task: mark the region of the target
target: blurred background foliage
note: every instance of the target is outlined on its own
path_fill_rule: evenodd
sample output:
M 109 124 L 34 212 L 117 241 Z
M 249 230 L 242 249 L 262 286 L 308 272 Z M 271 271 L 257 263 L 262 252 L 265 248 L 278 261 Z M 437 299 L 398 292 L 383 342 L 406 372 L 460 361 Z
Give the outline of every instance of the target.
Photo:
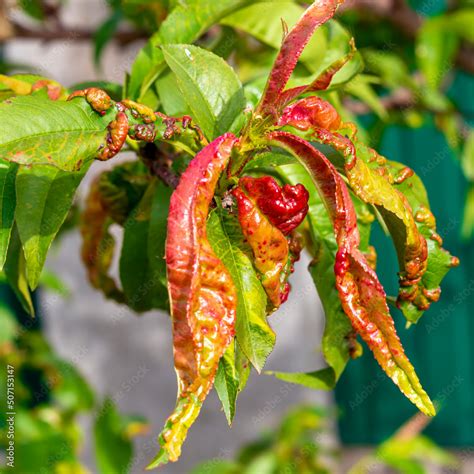
M 458 295 L 473 282 L 471 241 L 474 231 L 474 0 L 407 1 L 403 0 L 351 0 L 336 20 L 323 27 L 316 35 L 297 68 L 293 85 L 306 82 L 342 54 L 350 54 L 350 37 L 356 40 L 357 52 L 323 95 L 337 107 L 344 119 L 357 122 L 367 144 L 414 168 L 427 184 L 442 234 L 447 234 L 447 247 L 465 263 L 464 271 L 448 277 L 443 301 L 429 319 L 404 339 L 408 352 L 415 352 L 415 366 L 422 366 L 421 378 L 432 377 L 427 386 L 436 392 L 448 382 L 438 374 L 448 372 L 456 360 L 466 360 L 462 373 L 466 373 L 472 354 L 469 342 L 474 331 L 469 316 L 470 293 L 463 298 Z M 22 474 L 33 472 L 68 474 L 87 472 L 80 462 L 81 431 L 78 422 L 82 413 L 95 413 L 94 430 L 97 472 L 108 474 L 128 472 L 133 455 L 131 438 L 147 429 L 145 420 L 120 414 L 111 399 L 99 400 L 73 365 L 58 358 L 42 334 L 41 316 L 32 321 L 24 314 L 9 291 L 4 288 L 0 310 L 0 356 L 3 370 L 12 360 L 17 368 L 17 473 Z M 426 462 L 453 467 L 453 458 L 420 433 L 423 423 L 391 436 L 397 419 L 411 415 L 405 405 L 386 410 L 386 395 L 392 390 L 374 377 L 373 361 L 363 357 L 342 377 L 337 399 L 352 414 L 351 424 L 343 419 L 341 429 L 344 442 L 385 442 L 353 468 L 352 473 L 369 472 L 374 464 L 383 464 L 401 472 L 426 472 Z M 68 0 L 1 0 L 0 5 L 0 42 L 16 38 L 89 41 L 98 72 L 104 52 L 111 41 L 123 45 L 152 38 L 167 16 L 183 3 L 178 0 L 108 0 L 109 15 L 97 30 L 72 30 L 62 24 L 61 9 Z M 248 6 L 222 19 L 201 36 L 197 43 L 229 61 L 238 70 L 250 106 L 257 102 L 282 37 L 281 16 L 291 25 L 300 15 L 305 2 L 280 1 L 262 14 L 261 5 L 241 1 Z M 234 461 L 210 461 L 195 469 L 194 473 L 319 473 L 331 471 L 338 454 L 321 443 L 329 415 L 312 407 L 300 407 L 283 419 L 281 427 L 242 449 Z M 139 98 L 155 108 L 159 102 L 167 114 L 178 115 L 189 113 L 177 90 L 174 96 L 159 94 L 173 78 L 165 72 Z M 472 421 L 472 384 L 468 382 L 443 413 L 461 426 L 460 409 L 466 416 L 465 423 Z M 375 410 L 363 403 L 354 411 L 344 387 L 350 385 L 352 393 L 360 393 L 374 378 L 380 388 L 375 403 L 382 408 Z M 145 75 L 138 60 L 128 76 L 126 92 L 120 85 L 101 81 L 100 85 L 117 98 L 125 94 L 139 95 L 135 78 Z M 472 425 L 448 434 L 442 424 L 438 430 L 431 431 L 436 440 L 458 444 L 474 444 Z M 0 74 L 34 72 L 25 57 L 21 64 L 0 60 Z M 42 286 L 66 293 L 55 275 L 47 275 Z M 456 348 L 443 347 L 443 338 L 464 334 Z M 393 268 L 394 255 L 383 255 L 381 268 Z M 2 412 L 0 422 L 2 445 L 6 440 L 6 419 Z M 445 362 L 432 363 L 438 350 Z M 387 246 L 382 233 L 377 238 L 380 246 Z M 451 324 L 433 334 L 441 324 Z M 395 282 L 387 276 L 386 287 Z M 71 89 L 86 87 L 77 83 Z M 0 385 L 7 379 L 2 373 Z

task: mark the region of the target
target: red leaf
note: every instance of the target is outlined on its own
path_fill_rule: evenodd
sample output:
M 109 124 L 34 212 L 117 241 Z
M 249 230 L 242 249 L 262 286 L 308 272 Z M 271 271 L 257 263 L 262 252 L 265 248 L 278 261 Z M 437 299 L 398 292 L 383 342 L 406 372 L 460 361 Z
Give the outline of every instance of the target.
M 337 130 L 341 125 L 341 119 L 335 108 L 328 102 L 315 96 L 311 96 L 300 100 L 292 104 L 285 108 L 278 124 L 280 126 L 290 125 L 300 130 L 307 130 L 317 128 L 323 128 L 329 130 Z
M 386 295 L 375 273 L 358 247 L 360 242 L 356 214 L 346 186 L 334 167 L 326 157 L 304 140 L 291 134 L 283 132 L 272 132 L 268 136 L 270 142 L 287 150 L 297 157 L 309 171 L 333 221 L 338 248 L 335 265 L 336 283 L 344 310 L 355 329 L 369 346 L 380 365 L 400 389 L 420 410 L 429 415 L 434 415 L 435 411 L 431 401 L 421 386 L 413 367 L 406 356 L 398 336 L 386 302 Z
M 302 52 L 315 30 L 331 18 L 342 0 L 316 0 L 305 12 L 297 23 L 284 39 L 283 43 L 274 65 L 267 83 L 266 88 L 259 106 L 258 110 L 264 114 L 274 114 L 276 104 L 280 101 L 280 96 L 288 82 Z

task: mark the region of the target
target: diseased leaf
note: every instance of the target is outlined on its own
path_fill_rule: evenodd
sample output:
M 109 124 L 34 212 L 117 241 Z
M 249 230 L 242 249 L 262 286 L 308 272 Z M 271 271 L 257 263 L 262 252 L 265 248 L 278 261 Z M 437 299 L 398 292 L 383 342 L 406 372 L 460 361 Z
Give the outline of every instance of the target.
M 35 312 L 26 276 L 26 264 L 23 250 L 16 226 L 14 226 L 11 236 L 7 255 L 4 267 L 4 272 L 8 282 L 26 312 L 33 316 Z
M 316 97 L 308 97 L 292 104 L 285 109 L 279 124 L 292 126 L 309 135 L 311 139 L 334 148 L 340 155 L 329 154 L 336 166 L 343 169 L 352 190 L 359 199 L 376 207 L 395 244 L 400 266 L 400 288 L 398 302 L 409 320 L 415 322 L 430 305 L 439 298 L 439 288 L 427 288 L 423 277 L 427 271 L 430 252 L 434 251 L 434 243 L 428 245 L 426 236 L 429 232 L 421 232 L 414 211 L 418 212 L 418 220 L 430 219 L 430 215 L 422 216 L 418 204 L 415 209 L 395 184 L 401 184 L 412 175 L 413 171 L 406 167 L 391 171 L 386 164 L 387 160 L 358 140 L 355 125 L 350 123 L 342 123 L 338 114 L 330 104 Z
M 16 202 L 15 185 L 15 181 L 18 168 L 18 165 L 0 160 L 0 204 L 1 208 L 0 221 L 0 271 L 4 266 L 13 225 Z
M 239 80 L 232 68 L 221 58 L 210 52 L 195 46 L 187 45 L 167 45 L 162 47 L 165 60 L 175 76 L 180 90 L 197 124 L 201 128 L 208 139 L 212 139 L 228 131 L 236 117 L 245 108 L 245 100 L 243 90 Z
M 285 37 L 271 72 L 261 101 L 258 110 L 266 114 L 272 114 L 273 110 L 279 99 L 295 67 L 302 52 L 309 41 L 311 36 L 316 29 L 331 18 L 334 14 L 340 1 L 338 0 L 326 0 L 322 2 L 315 2 L 307 8 L 303 15 L 292 30 Z
M 243 351 L 257 371 L 261 371 L 268 356 L 272 352 L 275 342 L 275 335 L 266 320 L 267 297 L 260 281 L 253 268 L 252 261 L 244 250 L 243 236 L 236 218 L 229 215 L 221 208 L 211 213 L 208 225 L 208 238 L 216 254 L 225 265 L 231 276 L 237 291 L 236 337 Z
M 233 189 L 233 194 L 237 201 L 239 222 L 244 236 L 253 252 L 255 267 L 261 276 L 262 284 L 273 307 L 278 308 L 287 298 L 290 286 L 287 282 L 288 270 L 290 259 L 290 250 L 288 241 L 281 231 L 273 225 L 258 207 L 255 201 L 240 187 Z
M 0 103 L 0 121 L 2 125 L 0 136 L 0 156 L 6 160 L 27 165 L 53 165 L 58 168 L 67 171 L 78 170 L 85 163 L 96 158 L 100 145 L 104 143 L 107 135 L 107 126 L 113 119 L 113 110 L 102 116 L 93 110 L 85 100 L 77 99 L 68 102 L 58 101 L 52 101 L 46 98 L 34 96 L 26 96 L 12 98 Z
M 160 451 L 147 469 L 151 469 L 169 461 L 177 461 L 188 430 L 200 412 L 201 406 L 213 384 L 219 361 L 234 337 L 237 302 L 237 293 L 229 272 L 216 255 L 207 238 L 207 222 L 210 205 L 213 199 L 218 180 L 228 163 L 233 147 L 238 140 L 231 134 L 226 134 L 213 142 L 197 154 L 181 177 L 179 185 L 172 195 L 169 210 L 166 250 L 166 261 L 173 327 L 175 366 L 178 376 L 178 400 L 175 410 L 167 422 L 159 439 Z
M 245 170 L 265 174 L 271 173 L 283 182 L 294 185 L 301 183 L 309 192 L 309 209 L 307 218 L 312 244 L 309 249 L 313 256 L 309 269 L 314 281 L 324 309 L 326 323 L 322 341 L 322 353 L 329 367 L 308 373 L 298 373 L 268 372 L 280 379 L 292 383 L 296 383 L 312 388 L 329 390 L 334 388 L 335 384 L 345 367 L 349 359 L 358 355 L 358 345 L 354 337 L 354 332 L 349 320 L 344 312 L 336 286 L 334 270 L 334 264 L 337 251 L 337 245 L 331 220 L 310 176 L 301 164 L 295 162 L 295 157 L 272 152 L 262 154 L 249 163 Z M 364 251 L 368 250 L 368 242 L 371 220 L 363 212 L 362 207 L 359 214 L 366 219 L 359 219 L 362 240 L 360 248 Z
M 106 297 L 121 303 L 125 303 L 125 296 L 113 278 L 108 274 L 114 254 L 115 248 L 115 238 L 110 234 L 109 229 L 113 222 L 110 212 L 104 204 L 101 190 L 102 186 L 100 174 L 92 183 L 81 218 L 80 229 L 82 237 L 81 257 L 86 268 L 89 281 L 93 287 L 102 291 Z
M 124 225 L 124 237 L 120 262 L 120 276 L 127 303 L 133 310 L 140 312 L 156 309 L 169 309 L 168 293 L 166 285 L 165 243 L 166 237 L 166 223 L 168 215 L 168 208 L 172 190 L 154 179 L 150 184 L 137 207 L 134 209 Z
M 335 265 L 336 283 L 344 310 L 354 328 L 366 342 L 381 366 L 405 395 L 422 411 L 431 416 L 436 413 L 431 401 L 421 386 L 413 367 L 405 355 L 387 306 L 385 293 L 375 273 L 359 248 L 360 241 L 355 212 L 346 186 L 334 167 L 324 155 L 302 139 L 285 132 L 273 132 L 268 135 L 270 143 L 285 149 L 297 157 L 310 174 L 325 204 L 333 222 L 338 248 Z
M 386 168 L 395 179 L 393 186 L 405 196 L 414 213 L 415 221 L 419 231 L 426 238 L 428 249 L 427 269 L 421 278 L 420 291 L 414 292 L 409 290 L 405 293 L 406 289 L 402 286 L 398 304 L 408 321 L 416 323 L 433 301 L 437 301 L 441 293 L 440 284 L 448 271 L 459 264 L 459 260 L 443 248 L 442 237 L 436 232 L 436 220 L 431 212 L 428 197 L 424 186 L 420 178 L 404 165 L 396 162 L 387 161 Z
M 16 196 L 17 204 L 15 214 L 16 223 L 23 247 L 26 261 L 26 269 L 29 285 L 33 290 L 37 287 L 40 275 L 50 246 L 61 226 L 64 222 L 72 205 L 75 192 L 88 167 L 78 172 L 65 172 L 51 166 L 44 166 L 20 167 L 16 179 Z

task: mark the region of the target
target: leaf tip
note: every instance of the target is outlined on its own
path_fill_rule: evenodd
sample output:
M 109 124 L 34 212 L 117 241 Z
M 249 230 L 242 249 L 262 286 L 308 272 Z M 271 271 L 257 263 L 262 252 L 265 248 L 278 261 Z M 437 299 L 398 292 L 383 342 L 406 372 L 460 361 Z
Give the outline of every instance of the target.
M 167 452 L 162 448 L 160 448 L 160 450 L 157 455 L 151 462 L 150 464 L 146 466 L 145 470 L 149 471 L 157 468 L 168 463 L 169 461 L 169 456 Z

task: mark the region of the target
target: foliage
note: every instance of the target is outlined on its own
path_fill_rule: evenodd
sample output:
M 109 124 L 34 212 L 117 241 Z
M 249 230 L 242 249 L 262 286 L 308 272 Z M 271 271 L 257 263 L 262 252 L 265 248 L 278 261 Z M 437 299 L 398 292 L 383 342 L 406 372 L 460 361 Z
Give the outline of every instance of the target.
M 7 367 L 13 367 L 14 373 L 15 448 L 14 465 L 0 468 L 0 472 L 11 472 L 20 474 L 72 472 L 80 474 L 90 472 L 81 462 L 80 456 L 83 443 L 83 434 L 79 422 L 79 416 L 84 413 L 95 414 L 95 423 L 101 427 L 95 431 L 94 441 L 99 474 L 123 473 L 131 463 L 132 447 L 131 437 L 141 433 L 146 426 L 140 418 L 127 417 L 119 413 L 111 400 L 107 401 L 103 407 L 96 407 L 96 396 L 83 377 L 72 364 L 62 359 L 53 351 L 43 335 L 39 321 L 15 315 L 10 307 L 3 302 L 0 307 L 0 325 L 1 329 L 0 356 L 2 364 L 2 393 L 7 394 Z M 5 451 L 10 441 L 9 433 L 8 412 L 3 410 L 0 423 L 0 444 Z M 107 459 L 113 459 L 113 464 L 107 464 Z M 1 289 L 5 297 L 5 285 Z
M 436 413 L 401 345 L 387 303 L 393 300 L 411 325 L 440 297 L 440 284 L 447 271 L 459 262 L 443 248 L 422 182 L 411 169 L 380 156 L 370 145 L 377 132 L 364 130 L 351 113 L 348 97 L 357 97 L 388 123 L 391 119 L 376 92 L 406 87 L 412 94 L 424 90 L 420 104 L 436 109 L 437 117 L 453 129 L 451 108 L 440 91 L 441 81 L 432 79 L 440 71 L 422 57 L 435 41 L 419 44 L 418 62 L 429 88 L 420 87 L 394 55 L 358 49 L 347 30 L 332 18 L 342 0 L 317 0 L 305 9 L 296 2 L 192 1 L 185 7 L 179 2 L 111 2 L 112 16 L 96 34 L 96 59 L 125 17 L 153 33 L 137 57 L 124 83 L 75 85 L 69 89 L 35 74 L 0 76 L 1 159 L 0 168 L 2 215 L 0 258 L 7 279 L 27 311 L 33 312 L 30 291 L 36 289 L 49 247 L 66 219 L 76 189 L 94 159 L 105 162 L 123 151 L 133 151 L 137 159 L 110 167 L 94 179 L 81 217 L 82 255 L 91 284 L 106 296 L 139 312 L 157 309 L 169 310 L 172 316 L 175 364 L 178 377 L 178 403 L 159 438 L 160 450 L 149 469 L 178 459 L 184 439 L 214 383 L 230 423 L 235 413 L 237 395 L 244 389 L 251 367 L 261 372 L 276 340 L 267 318 L 286 301 L 291 287 L 288 280 L 304 246 L 314 256 L 310 270 L 327 316 L 322 351 L 328 366 L 308 373 L 273 373 L 277 378 L 315 388 L 332 389 L 350 359 L 360 355 L 359 335 L 389 377 L 420 410 L 431 416 Z M 390 234 L 399 258 L 399 295 L 389 300 L 375 272 L 376 254 L 370 243 L 371 225 L 377 221 Z M 470 41 L 462 15 L 451 14 L 442 27 L 454 29 L 453 46 L 437 53 L 452 58 L 462 37 Z M 114 437 L 120 424 L 112 408 L 102 418 Z M 112 224 L 123 229 L 124 240 L 120 250 L 110 231 Z M 425 22 L 420 41 L 438 31 L 436 22 Z M 109 466 L 119 459 L 100 452 L 100 465 Z M 111 271 L 113 258 L 120 252 L 119 279 Z M 104 439 L 103 426 L 96 426 L 96 435 Z M 282 43 L 279 17 L 284 18 Z M 371 74 L 364 73 L 364 56 Z
M 300 474 L 324 474 L 335 471 L 339 460 L 339 453 L 328 445 L 327 438 L 330 415 L 321 408 L 309 406 L 300 406 L 287 413 L 276 430 L 263 434 L 259 439 L 242 447 L 233 461 L 217 458 L 204 462 L 193 469 L 190 474 L 214 473 L 219 474 L 250 474 L 256 472 L 260 474 Z M 427 423 L 425 415 L 418 415 L 400 428 L 396 433 L 386 440 L 371 453 L 358 460 L 349 470 L 349 474 L 366 474 L 380 468 L 387 467 L 400 474 L 428 474 L 435 467 L 453 468 L 457 466 L 455 458 L 438 446 L 430 439 L 421 433 Z

